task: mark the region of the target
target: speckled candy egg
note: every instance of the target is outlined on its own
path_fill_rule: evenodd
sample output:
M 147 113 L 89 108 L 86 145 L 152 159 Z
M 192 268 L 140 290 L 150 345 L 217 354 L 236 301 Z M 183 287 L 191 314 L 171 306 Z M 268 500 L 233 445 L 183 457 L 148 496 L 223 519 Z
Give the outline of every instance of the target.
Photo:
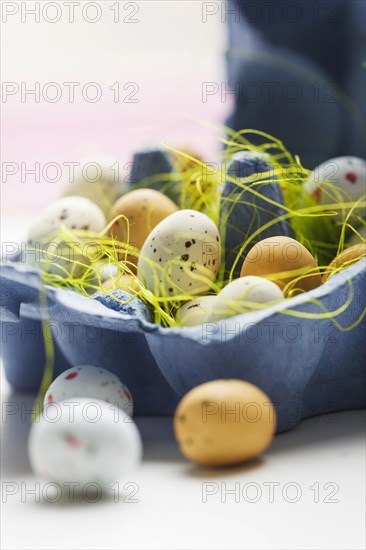
M 60 199 L 46 207 L 41 215 L 32 226 L 29 231 L 27 240 L 29 245 L 31 245 L 57 233 L 62 225 L 69 229 L 83 230 L 87 230 L 98 233 L 102 231 L 106 224 L 106 219 L 103 213 L 99 207 L 87 198 L 72 196 Z
M 291 238 L 283 236 L 275 236 L 263 240 L 252 247 L 246 257 L 243 263 L 240 276 L 255 276 L 264 277 L 272 280 L 282 289 L 290 290 L 290 294 L 293 295 L 308 291 L 321 285 L 321 277 L 319 269 L 315 260 L 311 253 L 299 242 Z
M 263 278 L 254 276 L 247 276 L 233 281 L 221 290 L 211 307 L 206 318 L 206 322 L 213 322 L 263 307 L 265 307 L 276 301 L 284 300 L 284 296 L 282 290 L 273 282 Z
M 132 416 L 133 412 L 133 404 L 132 397 L 128 389 L 120 380 L 116 375 L 105 369 L 92 366 L 79 366 L 70 369 L 59 375 L 50 385 L 44 399 L 44 405 L 65 400 L 73 400 L 80 397 L 84 398 L 97 399 L 116 405 Z
M 176 321 L 183 326 L 195 326 L 203 323 L 205 320 L 213 304 L 216 299 L 216 295 L 210 295 L 208 296 L 202 296 L 195 299 L 187 302 L 181 306 L 178 310 L 176 314 Z
M 366 194 L 366 162 L 362 158 L 347 156 L 330 159 L 323 163 L 311 172 L 304 187 L 307 192 L 312 195 L 316 202 L 321 205 L 331 204 L 341 202 L 351 202 L 356 201 Z M 343 221 L 348 213 L 348 210 L 343 211 L 340 209 L 335 219 L 337 221 Z
M 126 478 L 141 459 L 142 451 L 141 437 L 132 419 L 120 408 L 96 399 L 81 398 L 77 400 L 46 405 L 40 416 L 32 425 L 28 445 L 29 460 L 35 474 L 46 481 L 56 483 L 78 483 L 74 491 L 81 491 L 86 483 L 96 483 L 102 490 L 113 483 Z
M 150 291 L 159 296 L 171 296 L 175 294 L 202 295 L 207 293 L 211 284 L 215 279 L 220 266 L 221 250 L 219 232 L 213 221 L 204 214 L 194 210 L 180 210 L 164 219 L 149 235 L 141 251 L 138 263 L 138 277 Z
M 102 231 L 106 224 L 105 216 L 98 206 L 86 198 L 80 197 L 67 197 L 56 201 L 48 206 L 28 231 L 26 259 L 43 270 L 56 275 L 63 276 L 70 274 L 75 277 L 80 277 L 92 259 L 100 254 L 100 250 L 89 242 L 86 238 L 60 239 L 60 231 L 62 226 L 68 229 L 92 231 L 97 233 Z
M 199 464 L 211 466 L 223 466 L 243 462 L 252 458 L 263 452 L 270 444 L 276 429 L 276 416 L 274 408 L 268 396 L 256 386 L 247 382 L 235 380 L 217 380 L 197 386 L 186 394 L 180 402 L 174 415 L 174 427 L 176 438 L 183 454 L 189 459 Z

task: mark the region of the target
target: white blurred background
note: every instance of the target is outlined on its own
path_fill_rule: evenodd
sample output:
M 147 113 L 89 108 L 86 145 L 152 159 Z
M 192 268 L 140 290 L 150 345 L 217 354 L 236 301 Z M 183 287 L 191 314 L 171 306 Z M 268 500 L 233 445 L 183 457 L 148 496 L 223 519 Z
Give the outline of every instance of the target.
M 51 201 L 60 195 L 69 175 L 68 163 L 105 157 L 120 164 L 122 177 L 128 174 L 124 167 L 134 149 L 147 145 L 158 145 L 164 141 L 179 148 L 189 146 L 211 161 L 221 146 L 217 138 L 221 132 L 210 124 L 223 124 L 231 102 L 222 103 L 218 94 L 202 102 L 202 86 L 204 82 L 223 82 L 225 78 L 224 56 L 226 44 L 226 28 L 219 17 L 208 17 L 204 23 L 202 12 L 204 2 L 194 1 L 84 2 L 40 2 L 38 11 L 35 2 L 2 2 L 2 127 L 3 137 L 2 160 L 2 241 L 22 239 L 29 220 Z M 74 87 L 74 103 L 70 99 L 72 83 Z M 97 92 L 102 97 L 93 103 Z M 38 97 L 33 94 L 29 90 L 37 90 Z M 48 163 L 57 163 L 59 169 Z M 27 171 L 36 170 L 36 175 Z

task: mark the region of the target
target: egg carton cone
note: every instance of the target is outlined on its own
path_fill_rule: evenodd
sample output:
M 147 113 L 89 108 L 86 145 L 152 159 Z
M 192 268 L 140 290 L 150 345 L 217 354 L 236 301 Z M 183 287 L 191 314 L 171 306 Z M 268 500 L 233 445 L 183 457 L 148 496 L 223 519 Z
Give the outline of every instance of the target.
M 221 223 L 220 232 L 223 237 L 223 261 L 228 275 L 240 250 L 240 259 L 235 266 L 233 274 L 234 278 L 239 277 L 242 264 L 249 249 L 259 241 L 268 237 L 279 235 L 294 237 L 293 231 L 288 221 L 278 221 L 267 229 L 259 230 L 266 224 L 285 213 L 284 209 L 280 207 L 283 203 L 283 196 L 273 167 L 269 161 L 267 155 L 249 151 L 243 151 L 236 154 L 231 158 L 226 171 L 226 180 L 223 188 L 220 211 L 220 219 Z M 243 244 L 255 231 L 259 231 L 258 235 L 245 248 L 241 249 Z M 269 201 L 273 201 L 279 205 L 274 209 Z
M 178 204 L 180 196 L 180 175 L 176 168 L 173 156 L 169 150 L 161 148 L 145 148 L 135 152 L 133 156 L 128 182 L 131 188 L 146 187 L 152 188 L 165 194 Z

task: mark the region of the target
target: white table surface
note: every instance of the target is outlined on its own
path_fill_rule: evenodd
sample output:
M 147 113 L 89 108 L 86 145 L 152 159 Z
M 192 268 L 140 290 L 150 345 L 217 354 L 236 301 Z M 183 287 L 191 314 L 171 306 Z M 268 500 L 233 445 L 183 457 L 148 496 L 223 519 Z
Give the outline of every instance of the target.
M 95 504 L 85 500 L 60 499 L 57 503 L 48 502 L 39 490 L 40 502 L 36 502 L 34 494 L 26 494 L 37 486 L 29 466 L 26 447 L 29 424 L 20 411 L 31 410 L 33 399 L 31 395 L 14 393 L 4 381 L 2 387 L 3 402 L 18 405 L 20 412 L 2 419 L 2 548 L 7 549 L 228 549 L 360 549 L 365 547 L 365 411 L 354 411 L 332 414 L 304 421 L 292 431 L 277 436 L 270 448 L 261 459 L 240 467 L 212 470 L 192 465 L 183 458 L 174 440 L 171 417 L 136 418 L 144 443 L 144 462 L 130 479 L 137 491 L 130 499 L 137 502 L 127 502 L 131 487 L 117 497 L 105 497 Z M 269 483 L 274 489 L 271 497 Z
M 104 499 L 94 504 L 87 501 L 60 501 L 53 504 L 40 497 L 40 502 L 35 502 L 35 495 L 25 493 L 35 489 L 36 480 L 30 469 L 27 457 L 27 439 L 30 415 L 20 411 L 31 411 L 34 396 L 13 392 L 2 374 L 1 394 L 3 405 L 1 437 L 2 517 L 1 536 L 3 549 L 58 549 L 246 549 L 306 549 L 353 550 L 365 548 L 365 411 L 349 411 L 305 420 L 291 431 L 277 436 L 270 448 L 260 460 L 240 467 L 220 470 L 205 469 L 188 463 L 180 453 L 174 439 L 171 418 L 136 418 L 144 443 L 144 459 L 142 465 L 131 477 L 130 482 L 137 485 L 138 491 L 133 498 L 139 502 L 126 502 L 126 495 Z M 21 226 L 8 218 L 3 218 L 2 237 L 4 242 L 11 237 L 20 243 L 29 220 L 23 220 Z M 4 417 L 5 403 L 10 403 L 19 413 Z M 204 500 L 203 493 L 215 492 Z M 228 492 L 232 490 L 239 490 L 239 496 Z M 271 499 L 270 488 L 272 483 L 274 493 Z M 300 498 L 295 502 L 288 502 L 296 497 Z

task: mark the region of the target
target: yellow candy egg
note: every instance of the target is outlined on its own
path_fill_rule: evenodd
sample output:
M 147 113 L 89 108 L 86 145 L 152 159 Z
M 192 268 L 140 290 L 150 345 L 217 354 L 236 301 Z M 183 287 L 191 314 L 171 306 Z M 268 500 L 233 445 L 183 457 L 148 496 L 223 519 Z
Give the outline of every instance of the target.
M 335 258 L 332 261 L 327 268 L 323 276 L 323 282 L 327 281 L 330 277 L 341 269 L 348 267 L 362 258 L 366 256 L 366 244 L 362 243 L 350 247 L 346 249 Z
M 174 415 L 174 427 L 176 438 L 183 454 L 189 459 L 199 464 L 211 466 L 221 466 L 239 463 L 249 460 L 263 452 L 270 444 L 276 429 L 276 416 L 274 408 L 268 396 L 256 386 L 246 381 L 234 380 L 218 380 L 205 383 L 196 387 L 187 393 L 180 402 Z
M 261 241 L 251 248 L 244 261 L 241 271 L 241 277 L 246 276 L 255 276 L 268 278 L 274 282 L 282 289 L 286 292 L 290 288 L 290 294 L 294 295 L 311 290 L 321 285 L 321 277 L 319 269 L 315 260 L 310 252 L 299 242 L 294 239 L 283 236 L 274 236 Z
M 174 212 L 178 211 L 178 206 L 170 199 L 161 192 L 151 189 L 137 189 L 122 196 L 112 207 L 107 218 L 111 221 L 118 216 L 122 215 L 126 218 L 120 218 L 116 220 L 110 229 L 110 234 L 121 242 L 127 242 L 136 248 L 141 249 L 146 239 L 150 233 L 161 221 Z

